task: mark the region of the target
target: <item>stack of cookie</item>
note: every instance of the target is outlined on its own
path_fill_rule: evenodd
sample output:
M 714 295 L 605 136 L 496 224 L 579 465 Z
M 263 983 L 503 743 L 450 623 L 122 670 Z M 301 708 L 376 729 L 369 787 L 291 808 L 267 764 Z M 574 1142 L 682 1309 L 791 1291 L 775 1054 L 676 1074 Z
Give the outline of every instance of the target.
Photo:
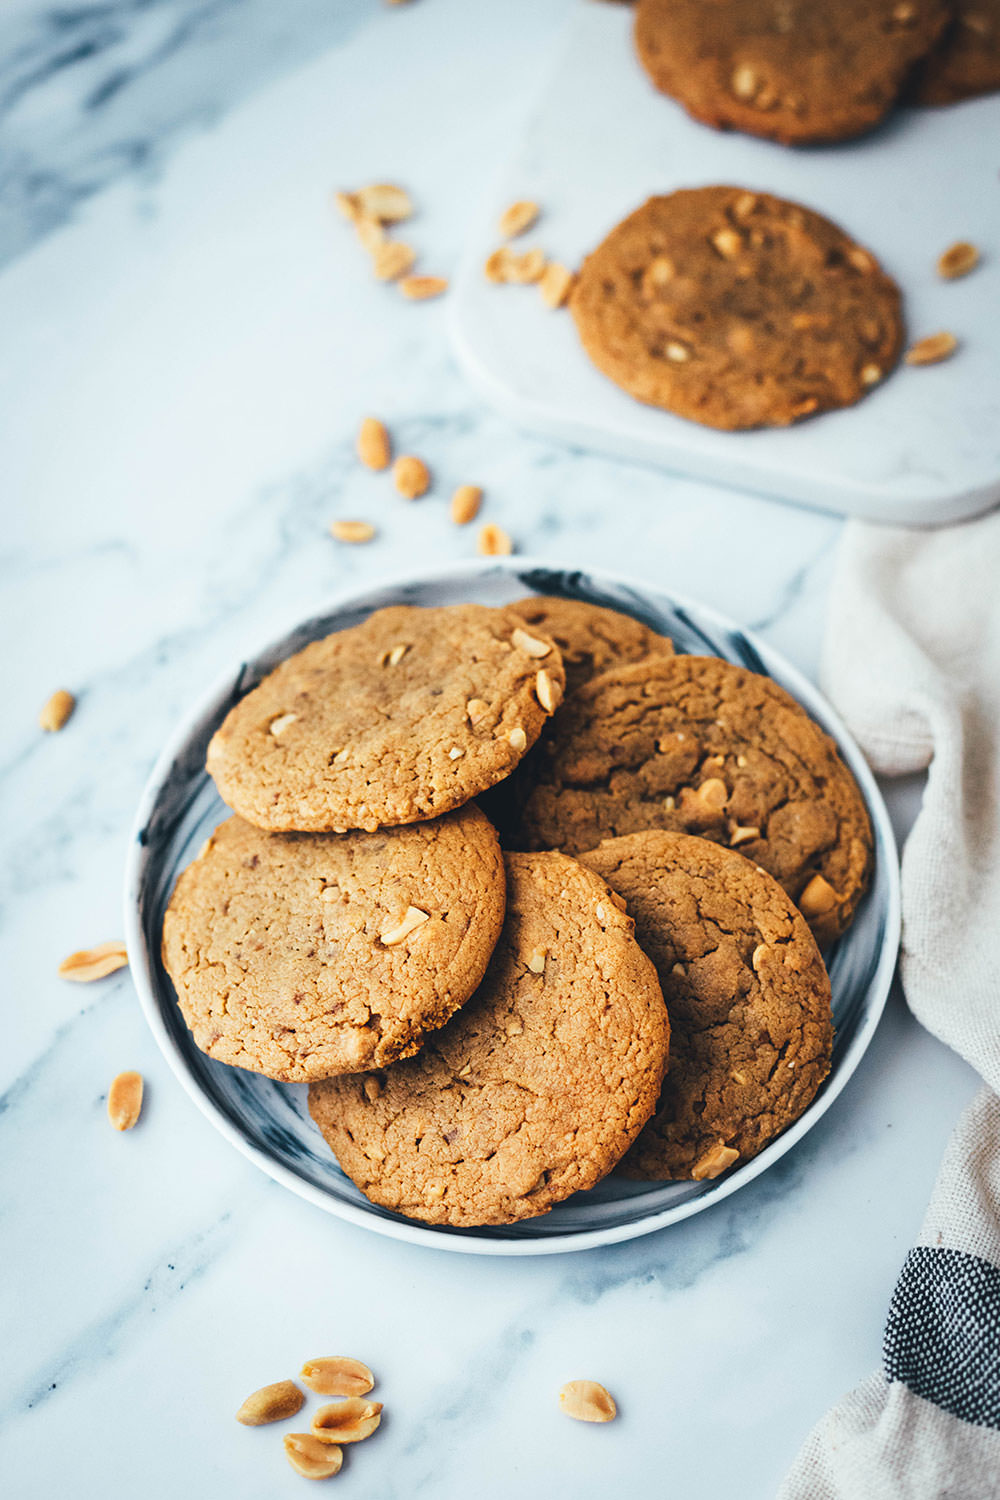
M 1000 89 L 1000 7 L 995 0 L 829 0 L 729 0 L 723 5 L 697 0 L 638 0 L 634 37 L 640 62 L 656 86 L 682 104 L 694 118 L 716 127 L 732 128 L 790 145 L 843 141 L 874 128 L 903 99 L 931 105 L 948 103 Z
M 232 709 L 209 745 L 208 768 L 236 815 L 221 825 L 177 883 L 164 920 L 163 957 L 196 1044 L 213 1058 L 284 1081 L 310 1083 L 310 1110 L 345 1171 L 372 1201 L 431 1224 L 502 1224 L 539 1214 L 618 1167 L 637 1179 L 710 1178 L 756 1153 L 809 1104 L 829 1068 L 832 1033 L 829 982 L 817 945 L 845 929 L 868 880 L 872 839 L 861 795 L 828 738 L 774 682 L 716 659 L 674 655 L 671 643 L 632 618 L 576 601 L 533 597 L 508 607 L 389 608 L 290 657 Z

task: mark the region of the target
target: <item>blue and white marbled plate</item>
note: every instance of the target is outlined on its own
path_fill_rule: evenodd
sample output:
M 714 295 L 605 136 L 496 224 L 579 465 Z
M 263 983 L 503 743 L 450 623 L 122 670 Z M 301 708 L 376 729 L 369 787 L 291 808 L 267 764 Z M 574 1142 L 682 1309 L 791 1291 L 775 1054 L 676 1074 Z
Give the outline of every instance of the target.
M 344 598 L 248 659 L 211 692 L 182 726 L 154 769 L 137 814 L 126 874 L 125 917 L 131 969 L 146 1016 L 168 1061 L 197 1104 L 227 1138 L 271 1176 L 328 1211 L 392 1237 L 468 1253 L 523 1254 L 576 1250 L 642 1235 L 698 1212 L 756 1177 L 800 1140 L 839 1094 L 867 1049 L 889 992 L 899 940 L 900 916 L 897 852 L 885 805 L 863 758 L 830 706 L 793 667 L 759 640 L 707 608 L 621 579 L 534 563 L 528 558 L 455 566 Z M 833 736 L 862 789 L 875 831 L 875 861 L 872 885 L 849 932 L 826 955 L 832 984 L 835 1037 L 831 1075 L 803 1116 L 758 1156 L 712 1183 L 639 1184 L 611 1177 L 589 1192 L 577 1194 L 543 1217 L 506 1227 L 463 1230 L 422 1225 L 370 1203 L 341 1171 L 308 1114 L 306 1086 L 282 1084 L 211 1060 L 196 1048 L 181 1017 L 173 988 L 159 958 L 163 912 L 177 876 L 228 812 L 204 768 L 207 742 L 231 706 L 283 659 L 316 638 L 361 622 L 371 611 L 390 604 L 504 603 L 529 592 L 561 594 L 622 610 L 672 638 L 678 650 L 718 656 L 775 678 Z

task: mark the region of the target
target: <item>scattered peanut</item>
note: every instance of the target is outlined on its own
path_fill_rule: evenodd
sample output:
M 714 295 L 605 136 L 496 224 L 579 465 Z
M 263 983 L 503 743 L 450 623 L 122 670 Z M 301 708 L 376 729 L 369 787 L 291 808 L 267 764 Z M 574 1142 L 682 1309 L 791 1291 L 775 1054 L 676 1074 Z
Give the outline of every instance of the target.
M 378 1427 L 381 1419 L 382 1403 L 367 1401 L 359 1397 L 347 1397 L 342 1400 L 323 1406 L 314 1414 L 312 1422 L 312 1434 L 322 1442 L 340 1444 L 361 1441 L 369 1437 Z
M 404 498 L 412 500 L 422 497 L 428 490 L 430 483 L 430 473 L 425 463 L 417 457 L 410 455 L 401 455 L 393 465 L 392 474 L 395 487 Z
M 560 262 L 550 262 L 545 269 L 539 283 L 541 297 L 547 307 L 554 310 L 563 306 L 567 301 L 575 281 L 575 274 Z
M 260 1388 L 247 1398 L 236 1413 L 236 1420 L 245 1425 L 256 1426 L 287 1418 L 298 1412 L 304 1403 L 305 1397 L 299 1388 L 289 1379 Z
M 564 1385 L 559 1393 L 559 1405 L 564 1414 L 578 1420 L 593 1422 L 608 1422 L 616 1417 L 617 1409 L 615 1401 L 603 1385 L 589 1380 L 573 1380 Z
M 302 1476 L 311 1479 L 323 1479 L 336 1475 L 342 1466 L 343 1458 L 342 1450 L 337 1444 L 327 1443 L 309 1433 L 293 1433 L 284 1435 L 283 1442 L 284 1450 L 289 1463 Z
M 450 517 L 455 525 L 465 525 L 472 521 L 478 514 L 482 505 L 483 493 L 481 487 L 475 485 L 468 484 L 457 487 L 452 497 L 450 507 Z
M 362 544 L 370 541 L 376 536 L 376 528 L 369 523 L 356 520 L 337 520 L 331 524 L 330 531 L 335 540 L 350 544 Z
M 488 523 L 481 528 L 477 540 L 477 549 L 480 554 L 488 556 L 509 555 L 513 552 L 513 544 L 509 535 L 498 526 L 492 523 Z
M 61 977 L 74 982 L 87 983 L 101 979 L 127 965 L 128 957 L 124 942 L 111 941 L 87 950 L 80 950 L 71 954 L 60 963 L 58 972 Z
M 360 1361 L 346 1356 L 327 1356 L 306 1361 L 300 1372 L 301 1379 L 313 1391 L 320 1395 L 362 1396 L 371 1391 L 374 1385 L 374 1377 L 370 1369 Z
M 435 298 L 444 293 L 448 288 L 448 280 L 442 277 L 427 275 L 404 276 L 398 283 L 400 292 L 408 299 L 417 301 Z
M 386 242 L 386 236 L 384 228 L 379 221 L 366 214 L 359 214 L 354 222 L 356 231 L 359 241 L 364 249 L 374 255 Z
M 39 726 L 44 732 L 55 732 L 61 730 L 72 715 L 76 702 L 74 695 L 65 689 L 59 689 L 49 698 L 39 714 Z
M 957 348 L 958 342 L 955 336 L 949 332 L 943 331 L 920 339 L 906 352 L 905 361 L 908 365 L 921 366 L 937 363 L 949 358 Z
M 940 255 L 937 261 L 937 274 L 944 279 L 956 279 L 969 273 L 979 264 L 980 253 L 974 245 L 968 242 L 959 241 L 953 244 Z
M 416 253 L 412 247 L 401 241 L 387 241 L 375 247 L 373 254 L 373 272 L 379 281 L 390 281 L 395 280 L 409 272 L 416 259 Z
M 362 212 L 384 224 L 400 222 L 410 217 L 413 212 L 413 204 L 407 192 L 399 186 L 391 184 L 371 184 L 361 189 L 354 195 Z
M 543 251 L 536 248 L 518 255 L 505 246 L 493 252 L 487 259 L 484 269 L 487 279 L 495 283 L 528 284 L 540 282 L 546 267 L 546 258 Z
M 356 443 L 356 450 L 359 458 L 364 465 L 374 471 L 382 471 L 388 467 L 391 456 L 391 446 L 388 431 L 381 421 L 372 417 L 367 417 L 362 421 Z
M 536 222 L 539 214 L 539 204 L 529 200 L 518 200 L 510 205 L 501 216 L 499 223 L 499 232 L 504 239 L 515 238 L 524 232 Z
M 143 1096 L 143 1078 L 140 1073 L 133 1071 L 125 1071 L 116 1076 L 108 1090 L 107 1107 L 108 1117 L 114 1128 L 119 1131 L 129 1130 L 137 1123 L 141 1111 Z

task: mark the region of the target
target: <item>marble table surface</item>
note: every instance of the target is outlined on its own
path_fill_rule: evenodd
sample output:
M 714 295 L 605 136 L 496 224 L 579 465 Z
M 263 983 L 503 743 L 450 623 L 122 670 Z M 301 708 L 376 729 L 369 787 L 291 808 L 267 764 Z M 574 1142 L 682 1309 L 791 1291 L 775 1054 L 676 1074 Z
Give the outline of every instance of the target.
M 0 1490 L 11 1497 L 274 1497 L 302 1492 L 273 1428 L 241 1429 L 232 1418 L 244 1395 L 321 1352 L 348 1351 L 373 1365 L 388 1415 L 378 1436 L 352 1454 L 336 1484 L 364 1500 L 630 1495 L 712 1500 L 768 1498 L 813 1420 L 878 1363 L 883 1311 L 954 1121 L 975 1087 L 972 1072 L 916 1026 L 896 994 L 867 1057 L 842 1096 L 800 1147 L 730 1201 L 654 1236 L 602 1251 L 508 1262 L 412 1248 L 345 1225 L 271 1183 L 216 1135 L 172 1076 L 144 1024 L 127 971 L 86 989 L 55 976 L 63 954 L 121 934 L 120 881 L 130 819 L 155 755 L 187 707 L 240 652 L 349 585 L 474 554 L 475 536 L 448 523 L 445 499 L 459 481 L 484 485 L 488 517 L 541 558 L 628 572 L 699 597 L 752 626 L 814 676 L 840 521 L 520 436 L 469 392 L 448 353 L 445 301 L 411 306 L 369 278 L 361 251 L 329 207 L 330 189 L 385 177 L 406 182 L 421 206 L 411 231 L 427 270 L 448 274 L 546 68 L 574 0 L 420 0 L 393 8 L 368 0 L 107 0 L 102 5 L 11 0 L 0 17 L 0 463 L 4 503 L 3 929 L 4 1037 L 0 1052 L 0 1328 Z M 433 494 L 409 505 L 353 460 L 353 431 L 373 411 L 435 470 Z M 559 1385 L 575 1376 L 601 1379 L 620 1400 L 620 1421 L 597 1429 L 565 1421 L 554 1404 Z M 130 1066 L 145 1074 L 148 1100 L 138 1128 L 119 1137 L 104 1116 L 109 1079 Z M 34 726 L 42 701 L 61 684 L 79 694 L 79 708 L 64 733 L 43 737 Z M 327 529 L 336 517 L 376 521 L 379 539 L 365 548 L 337 547 Z M 912 785 L 890 792 L 901 835 L 920 797 Z

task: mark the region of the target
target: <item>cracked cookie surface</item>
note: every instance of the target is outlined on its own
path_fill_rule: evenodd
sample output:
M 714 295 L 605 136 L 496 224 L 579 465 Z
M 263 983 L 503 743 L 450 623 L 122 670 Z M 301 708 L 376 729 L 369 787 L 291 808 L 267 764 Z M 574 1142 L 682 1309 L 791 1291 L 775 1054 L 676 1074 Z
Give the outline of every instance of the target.
M 940 36 L 951 14 L 945 0 L 799 0 L 639 0 L 635 22 L 635 42 L 640 61 L 655 85 L 681 103 L 693 117 L 712 126 L 737 129 L 790 145 L 852 138 L 876 125 L 895 103 L 911 69 Z
M 561 654 L 566 675 L 566 693 L 613 665 L 642 660 L 651 655 L 673 655 L 673 645 L 669 638 L 657 633 L 632 616 L 584 601 L 557 596 L 531 595 L 508 606 L 531 629 L 537 629 L 555 642 Z
M 711 186 L 653 198 L 619 224 L 584 262 L 569 303 L 584 350 L 599 370 L 636 399 L 711 427 L 728 430 L 786 425 L 819 412 L 852 405 L 881 380 L 897 362 L 903 342 L 899 289 L 871 254 L 830 221 L 798 204 L 737 187 Z
M 958 0 L 954 20 L 935 47 L 917 69 L 909 96 L 912 101 L 924 105 L 944 105 L 1000 90 L 1000 0 Z
M 625 1175 L 643 1179 L 710 1177 L 754 1155 L 806 1109 L 829 1070 L 832 1040 L 829 981 L 810 929 L 777 883 L 737 853 L 691 836 L 649 831 L 608 841 L 580 858 L 624 898 L 640 943 L 657 968 L 671 1020 L 671 1059 L 657 1110 L 620 1166 Z
M 446 1027 L 430 1036 L 418 1056 L 382 1072 L 312 1085 L 309 1110 L 346 1173 L 373 1202 L 424 1222 L 467 1226 L 508 1223 L 543 1213 L 572 1193 L 592 1186 L 614 1166 L 653 1112 L 667 1059 L 669 1025 L 655 971 L 633 936 L 633 922 L 600 878 L 560 853 L 506 856 L 509 901 L 504 929 L 481 989 Z
M 222 824 L 178 881 L 164 918 L 163 962 L 175 985 L 184 1018 L 201 1050 L 217 1060 L 284 1081 L 303 1082 L 381 1065 L 414 1053 L 427 1031 L 443 1025 L 479 985 L 502 927 L 505 902 L 505 875 L 495 831 L 475 805 L 431 821 L 378 833 L 268 835 L 235 816 Z
M 424 820 L 460 806 L 508 775 L 535 740 L 562 695 L 564 675 L 557 647 L 536 637 L 527 645 L 522 620 L 504 611 L 473 604 L 434 608 L 395 606 L 376 611 L 362 624 L 319 640 L 284 661 L 230 711 L 208 746 L 207 767 L 225 801 L 245 819 L 269 831 L 367 831 Z
M 504 806 L 503 843 L 517 848 L 558 848 L 572 854 L 594 848 L 604 839 L 652 828 L 691 833 L 733 847 L 774 876 L 803 911 L 820 943 L 832 940 L 845 930 L 869 881 L 873 835 L 861 793 L 831 739 L 784 690 L 769 678 L 713 657 L 679 655 L 611 669 L 578 689 L 562 708 L 534 755 L 519 771 Z

